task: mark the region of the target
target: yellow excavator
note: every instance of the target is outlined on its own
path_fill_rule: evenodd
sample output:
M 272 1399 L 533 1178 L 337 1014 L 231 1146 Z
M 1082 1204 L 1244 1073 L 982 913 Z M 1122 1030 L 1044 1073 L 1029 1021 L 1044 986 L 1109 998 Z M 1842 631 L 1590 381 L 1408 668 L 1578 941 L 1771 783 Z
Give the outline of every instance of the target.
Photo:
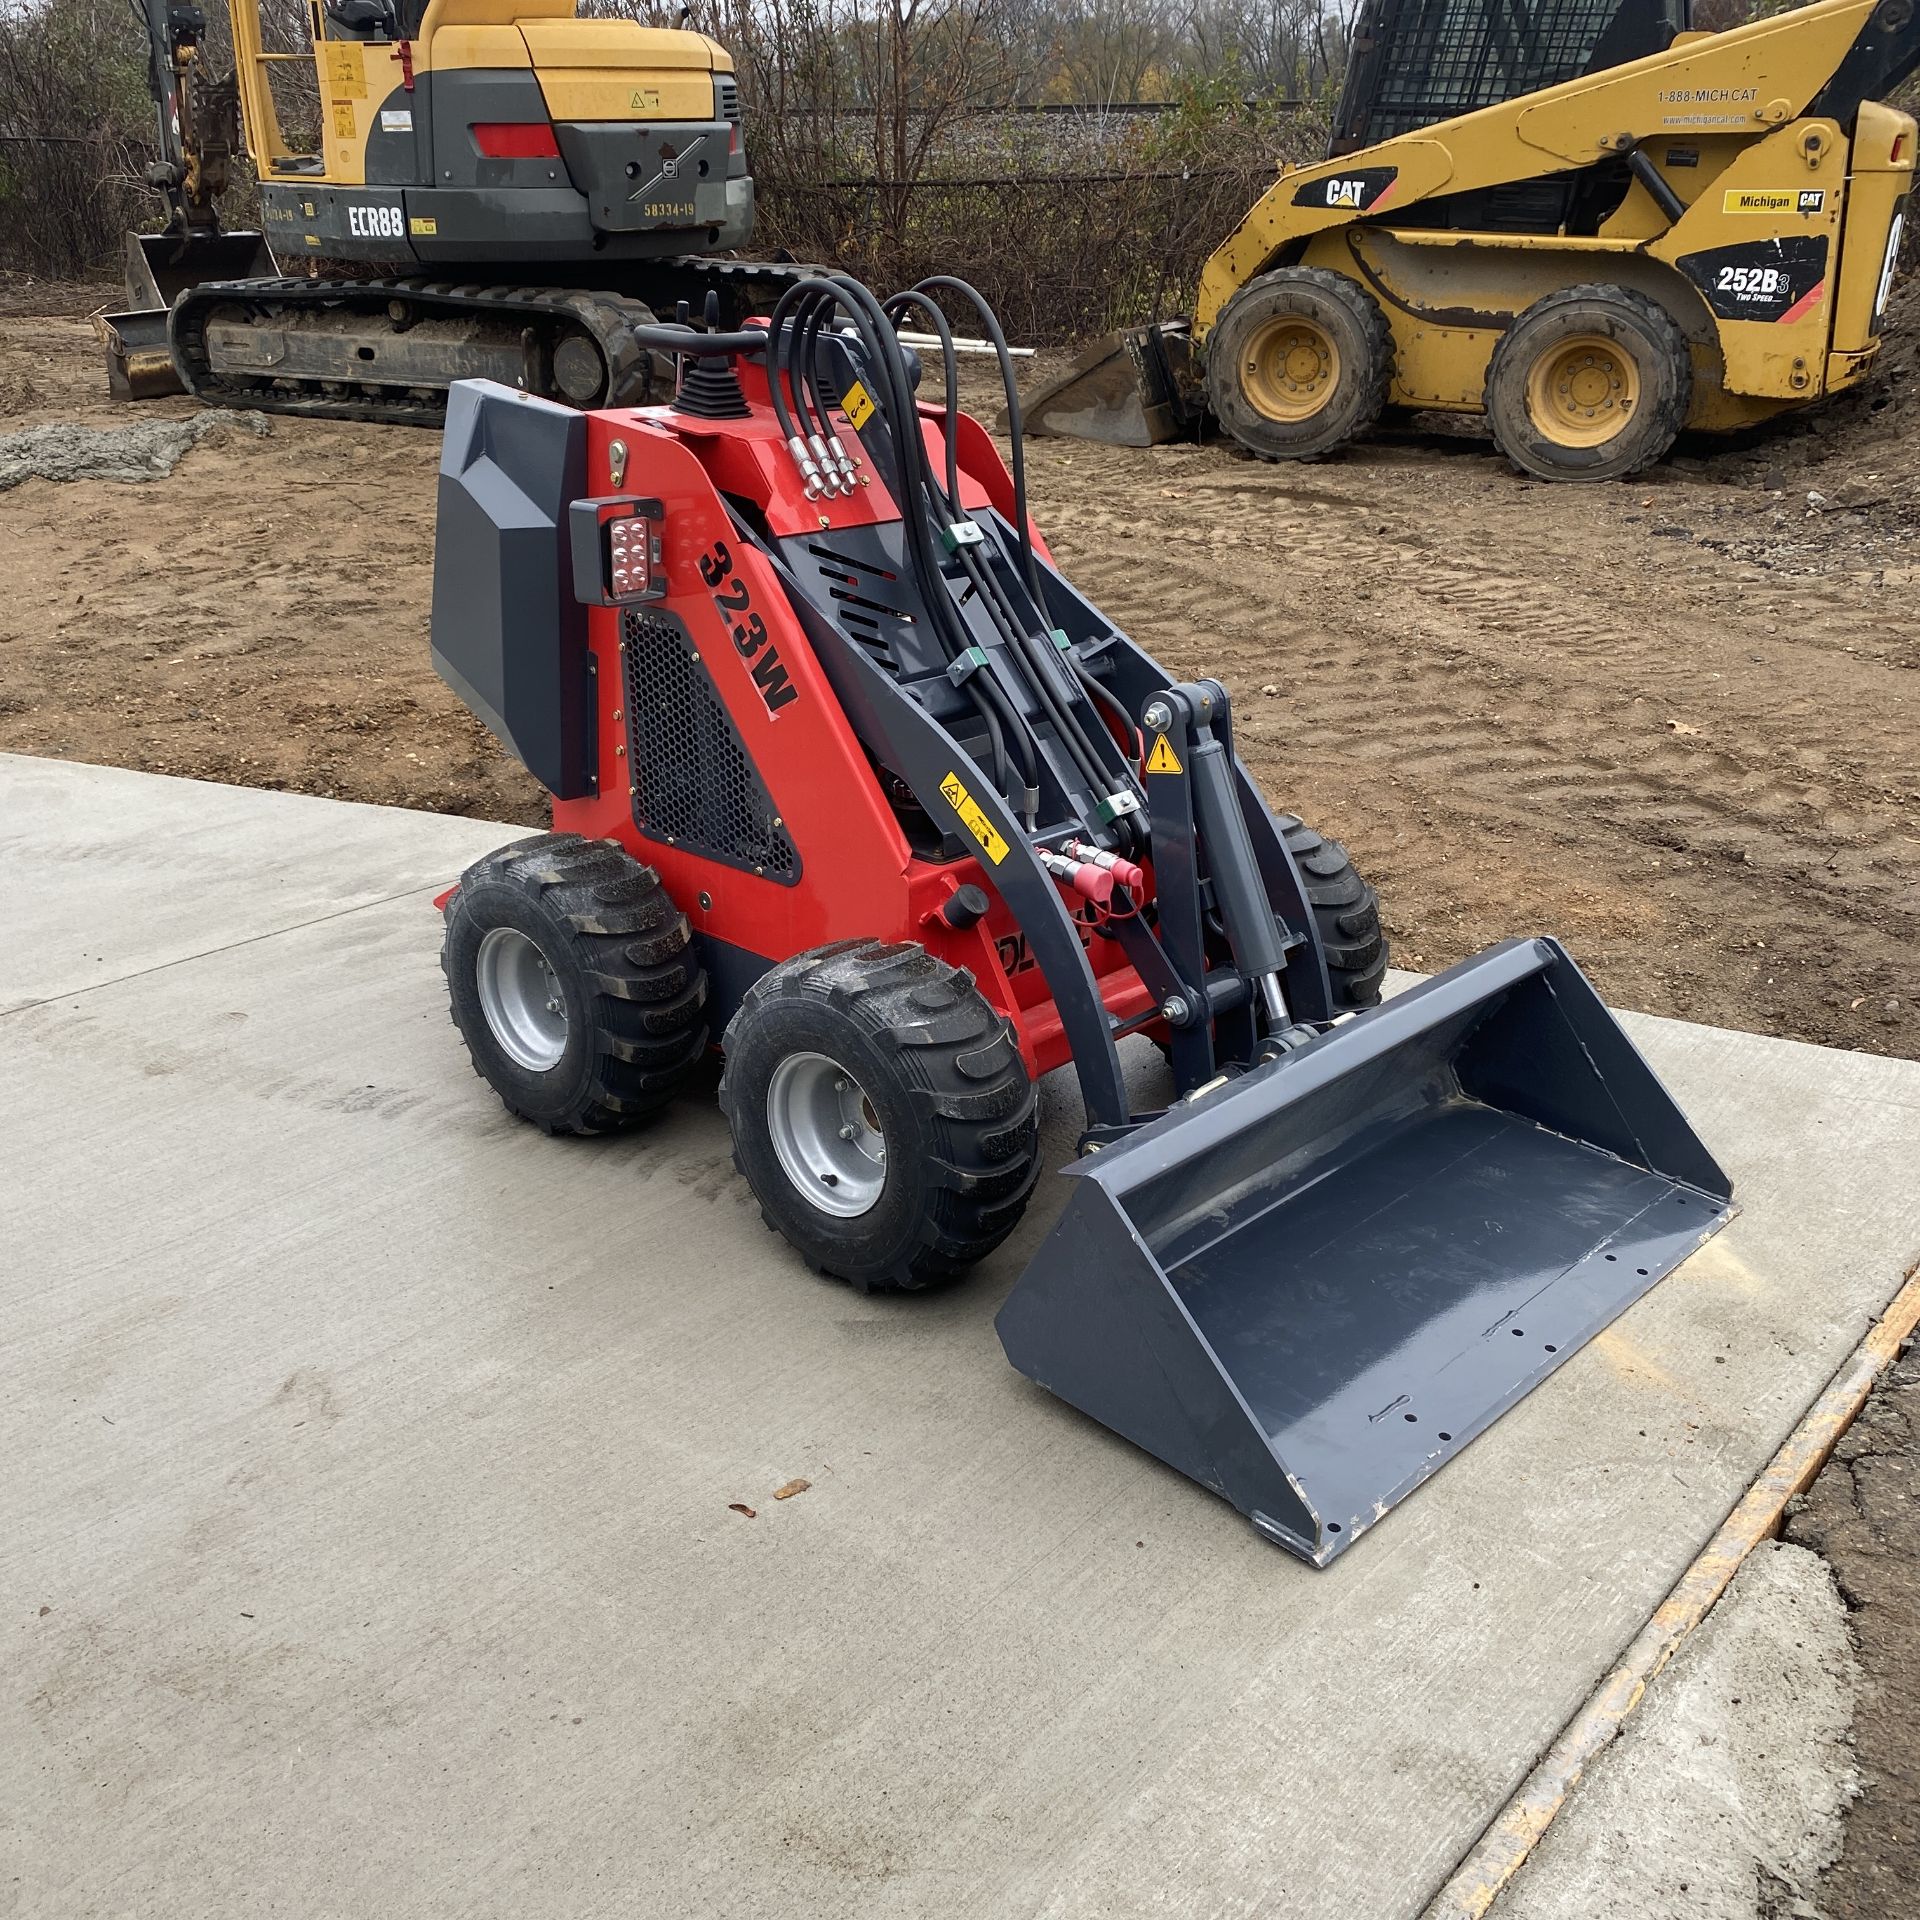
M 575 16 L 575 0 L 307 0 L 311 48 L 281 53 L 264 45 L 260 0 L 229 0 L 233 71 L 211 72 L 206 14 L 190 0 L 141 0 L 160 145 L 147 179 L 169 203 L 165 232 L 128 236 L 129 311 L 105 317 L 111 383 L 125 399 L 183 387 L 205 398 L 287 412 L 437 424 L 451 380 L 482 376 L 581 407 L 641 401 L 647 395 L 651 363 L 631 345 L 631 325 L 684 300 L 727 321 L 778 293 L 789 271 L 727 257 L 750 233 L 754 200 L 730 55 L 699 33 Z M 305 68 L 319 83 L 317 139 L 290 144 L 273 90 L 276 73 Z M 217 206 L 242 155 L 258 172 L 262 231 L 223 231 Z
M 1876 358 L 1914 167 L 1915 119 L 1880 102 L 1920 65 L 1916 0 L 1826 0 L 1717 34 L 1687 32 L 1672 0 L 1368 0 L 1327 160 L 1283 172 L 1204 265 L 1192 321 L 1139 329 L 1092 353 L 1027 405 L 1029 427 L 1139 445 L 1192 433 L 1205 412 L 1252 453 L 1272 460 L 1322 457 L 1366 434 L 1387 407 L 1486 415 L 1497 445 L 1520 471 L 1547 479 L 1595 480 L 1630 473 L 1663 456 L 1679 430 L 1735 430 L 1858 383 Z

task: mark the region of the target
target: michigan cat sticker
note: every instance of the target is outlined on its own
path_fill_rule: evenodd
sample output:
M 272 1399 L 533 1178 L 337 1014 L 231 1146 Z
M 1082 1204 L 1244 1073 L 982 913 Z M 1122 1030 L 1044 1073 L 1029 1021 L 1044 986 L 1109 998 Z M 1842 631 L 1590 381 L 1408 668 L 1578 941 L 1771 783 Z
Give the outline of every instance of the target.
M 1727 189 L 1723 195 L 1723 211 L 1728 214 L 1753 214 L 1772 215 L 1789 214 L 1814 215 L 1824 211 L 1825 189 L 1748 189 Z

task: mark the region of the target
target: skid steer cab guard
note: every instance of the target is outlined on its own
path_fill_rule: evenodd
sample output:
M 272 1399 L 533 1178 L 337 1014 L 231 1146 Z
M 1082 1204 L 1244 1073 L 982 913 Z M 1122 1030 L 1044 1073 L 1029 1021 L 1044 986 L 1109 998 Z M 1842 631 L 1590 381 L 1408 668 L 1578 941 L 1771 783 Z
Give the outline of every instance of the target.
M 1235 1504 L 1270 1539 L 1322 1565 L 1658 1279 L 1729 1215 L 1729 1183 L 1560 946 L 1542 938 L 1498 947 L 1385 1004 L 1378 902 L 1337 844 L 1268 805 L 1235 753 L 1228 690 L 1172 677 L 1063 579 L 1028 516 L 1011 361 L 1002 351 L 1012 463 L 956 405 L 953 350 L 934 398 L 894 325 L 949 331 L 943 300 L 1004 349 L 996 319 L 967 287 L 939 278 L 883 304 L 849 279 L 802 279 L 760 327 L 637 327 L 635 345 L 679 363 L 674 405 L 579 414 L 481 381 L 454 386 L 441 471 L 431 645 L 440 673 L 554 795 L 554 831 L 500 848 L 443 898 L 452 1011 L 477 1067 L 509 1108 L 551 1133 L 596 1133 L 659 1115 L 716 1044 L 736 1159 L 765 1215 L 812 1267 L 865 1289 L 920 1287 L 961 1274 L 1012 1232 L 1039 1177 L 1036 1080 L 1071 1066 L 1087 1119 L 1063 1212 L 999 1315 L 1003 1346 L 1020 1371 Z M 1118 1044 L 1136 1033 L 1161 1044 L 1172 1082 L 1162 1107 L 1134 1108 Z

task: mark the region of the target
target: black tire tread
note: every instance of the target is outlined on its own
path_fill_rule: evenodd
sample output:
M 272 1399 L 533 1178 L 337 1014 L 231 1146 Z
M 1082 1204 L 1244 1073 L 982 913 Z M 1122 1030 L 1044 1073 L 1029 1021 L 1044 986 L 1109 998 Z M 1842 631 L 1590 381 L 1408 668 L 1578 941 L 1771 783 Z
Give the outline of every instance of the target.
M 1667 309 L 1645 294 L 1614 283 L 1582 283 L 1557 290 L 1526 309 L 1499 340 L 1489 360 L 1481 401 L 1496 443 L 1515 471 L 1530 478 L 1587 481 L 1629 477 L 1665 456 L 1685 422 L 1691 406 L 1691 359 L 1684 333 Z M 1534 322 L 1580 305 L 1622 308 L 1635 319 L 1667 366 L 1664 380 L 1643 377 L 1641 389 L 1652 397 L 1635 421 L 1636 450 L 1623 462 L 1522 457 L 1523 438 L 1539 438 L 1524 410 L 1525 367 L 1519 368 L 1517 414 L 1510 416 L 1505 375 L 1507 359 L 1523 351 Z
M 1268 462 L 1322 459 L 1364 436 L 1375 426 L 1386 406 L 1393 370 L 1392 329 L 1381 306 L 1365 288 L 1344 276 L 1318 267 L 1288 266 L 1265 272 L 1246 283 L 1229 301 L 1213 331 L 1217 342 L 1230 322 L 1234 307 L 1276 287 L 1308 287 L 1345 309 L 1359 330 L 1363 344 L 1353 406 L 1334 440 L 1291 448 L 1258 440 L 1259 428 L 1249 424 L 1244 432 L 1222 407 L 1220 393 L 1213 389 L 1214 354 L 1209 346 L 1209 382 L 1213 411 L 1240 445 L 1257 457 Z M 1237 370 L 1221 375 L 1234 380 L 1237 395 Z
M 765 1007 L 801 995 L 817 995 L 856 1022 L 868 1038 L 897 1055 L 901 1082 L 938 1146 L 920 1161 L 930 1185 L 931 1203 L 920 1216 L 916 1241 L 884 1273 L 845 1273 L 807 1247 L 795 1247 L 816 1271 L 851 1282 L 863 1291 L 920 1289 L 956 1277 L 991 1252 L 1017 1223 L 1038 1177 L 1038 1090 L 1025 1069 L 1011 1023 L 989 1006 L 970 973 L 939 961 L 918 946 L 860 938 L 809 951 L 773 969 L 750 988 L 728 1029 L 728 1042 Z M 751 1178 L 738 1145 L 743 1121 L 731 1049 L 718 1094 L 735 1139 L 734 1165 L 744 1178 Z M 785 1229 L 763 1202 L 762 1216 L 776 1233 Z
M 549 833 L 509 844 L 480 858 L 462 876 L 461 891 L 490 882 L 502 883 L 534 897 L 565 931 L 581 970 L 595 992 L 590 1018 L 595 1043 L 588 1083 L 571 1109 L 559 1119 L 529 1111 L 474 1061 L 475 1072 L 488 1079 L 509 1111 L 548 1132 L 594 1135 L 649 1117 L 671 1101 L 708 1048 L 707 979 L 692 948 L 690 924 L 669 897 L 657 874 L 610 843 L 568 833 Z M 458 911 L 458 893 L 448 912 Z
M 1304 881 L 1327 965 L 1336 1011 L 1349 1011 L 1378 1004 L 1389 959 L 1388 943 L 1381 926 L 1378 894 L 1360 875 L 1344 847 L 1289 813 L 1275 817 Z

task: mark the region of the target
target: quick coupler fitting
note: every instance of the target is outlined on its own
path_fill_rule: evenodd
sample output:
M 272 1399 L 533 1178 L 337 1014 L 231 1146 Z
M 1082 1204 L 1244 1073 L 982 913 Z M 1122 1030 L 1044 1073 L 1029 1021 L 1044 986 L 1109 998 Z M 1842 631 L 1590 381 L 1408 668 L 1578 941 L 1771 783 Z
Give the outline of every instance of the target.
M 788 437 L 787 445 L 792 459 L 805 484 L 806 498 L 813 499 L 825 488 L 819 468 L 805 442 L 797 433 Z
M 839 495 L 844 489 L 844 483 L 838 467 L 824 440 L 818 432 L 808 434 L 808 444 L 820 471 L 823 488 L 831 495 Z
M 850 452 L 835 430 L 827 435 L 825 445 L 826 457 L 839 471 L 849 490 L 855 483 L 859 462 Z
M 1145 873 L 1141 867 L 1105 849 L 1075 840 L 1063 842 L 1063 850 L 1072 857 L 1110 871 L 1116 882 L 1137 894 L 1145 887 Z
M 1105 869 L 1043 848 L 1035 850 L 1042 865 L 1057 882 L 1090 901 L 1101 904 L 1110 900 L 1115 884 L 1115 876 Z

